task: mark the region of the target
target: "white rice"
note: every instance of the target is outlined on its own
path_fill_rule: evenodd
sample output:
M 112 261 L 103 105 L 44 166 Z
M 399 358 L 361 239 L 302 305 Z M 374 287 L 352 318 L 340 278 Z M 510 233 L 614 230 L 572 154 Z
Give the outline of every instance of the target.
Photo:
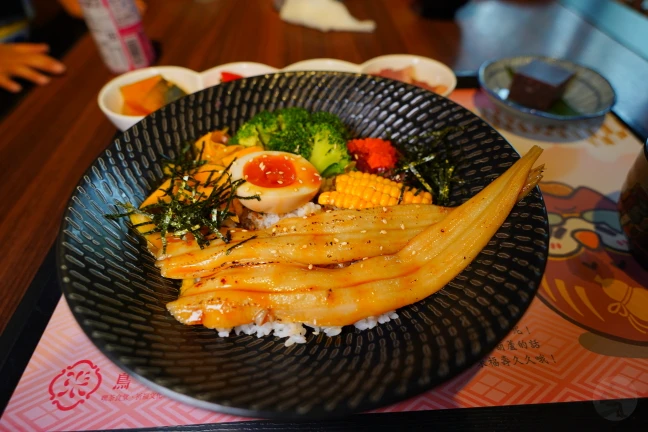
M 263 229 L 271 227 L 280 221 L 280 220 L 292 217 L 299 217 L 310 216 L 321 212 L 322 208 L 321 206 L 312 202 L 309 202 L 291 212 L 283 214 L 265 213 L 266 214 L 253 212 L 249 213 L 247 217 L 250 222 L 258 229 Z
M 342 326 L 333 326 L 329 327 L 319 326 L 314 326 L 306 324 L 273 322 L 267 322 L 263 324 L 249 324 L 238 326 L 233 328 L 217 328 L 219 337 L 229 337 L 233 329 L 235 334 L 255 335 L 259 338 L 273 334 L 275 337 L 286 338 L 285 345 L 287 347 L 296 344 L 301 344 L 306 343 L 307 326 L 311 328 L 314 335 L 318 335 L 322 333 L 329 337 L 338 336 L 342 330 Z M 399 317 L 395 311 L 391 311 L 376 317 L 371 316 L 357 322 L 353 325 L 358 329 L 362 331 L 374 328 L 379 324 L 383 324 Z
M 391 311 L 376 317 L 371 316 L 354 323 L 355 327 L 361 330 L 371 329 L 375 327 L 379 324 L 383 324 L 393 319 L 398 319 L 398 315 L 395 311 Z

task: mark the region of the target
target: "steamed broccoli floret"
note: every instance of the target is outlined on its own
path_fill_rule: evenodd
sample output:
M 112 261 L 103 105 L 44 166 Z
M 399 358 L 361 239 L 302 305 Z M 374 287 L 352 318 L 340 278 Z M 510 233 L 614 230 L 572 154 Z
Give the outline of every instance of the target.
M 267 145 L 272 135 L 279 131 L 279 125 L 277 115 L 273 113 L 266 111 L 262 111 L 253 117 L 249 123 L 252 123 L 256 128 L 258 132 L 260 140 L 262 141 L 264 145 Z
M 310 119 L 310 123 L 315 124 L 327 124 L 337 131 L 345 140 L 348 140 L 350 137 L 347 129 L 338 116 L 329 112 L 321 111 L 319 112 L 315 112 L 311 115 Z
M 239 144 L 247 147 L 254 146 L 258 146 L 265 147 L 273 134 L 279 131 L 279 126 L 276 115 L 267 111 L 262 111 L 241 126 L 237 132 L 230 141 L 230 144 Z
M 308 159 L 320 173 L 324 177 L 329 177 L 334 175 L 343 173 L 346 166 L 351 162 L 351 158 L 347 150 L 346 143 L 346 129 L 340 130 L 336 125 L 331 122 L 315 122 L 309 124 L 309 129 L 312 139 L 312 149 L 310 157 Z
M 239 144 L 246 147 L 259 146 L 264 146 L 260 139 L 258 131 L 255 125 L 250 122 L 246 122 L 241 126 L 233 137 L 229 140 L 229 144 Z
M 295 107 L 281 109 L 275 112 L 279 125 L 282 130 L 287 130 L 300 127 L 303 128 L 310 120 L 311 115 L 306 109 Z
M 246 146 L 261 146 L 269 150 L 299 154 L 311 162 L 324 178 L 344 172 L 345 167 L 351 162 L 351 158 L 347 150 L 346 143 L 349 138 L 349 134 L 343 123 L 336 115 L 326 112 L 309 113 L 305 108 L 291 107 L 278 110 L 272 113 L 265 111 L 259 113 L 241 127 L 229 142 L 233 144 L 240 144 Z
M 308 160 L 311 154 L 310 136 L 307 130 L 303 127 L 297 127 L 280 131 L 274 134 L 269 141 L 267 148 L 274 151 L 280 151 L 299 154 Z

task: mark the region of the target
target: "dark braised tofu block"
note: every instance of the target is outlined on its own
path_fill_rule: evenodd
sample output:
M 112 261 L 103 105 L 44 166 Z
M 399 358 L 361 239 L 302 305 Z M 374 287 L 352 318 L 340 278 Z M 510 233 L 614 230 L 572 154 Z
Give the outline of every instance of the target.
M 537 60 L 534 60 L 526 65 L 519 68 L 514 75 L 510 89 L 509 95 L 509 99 L 527 107 L 542 110 L 547 110 L 556 102 L 561 98 L 569 81 L 574 76 L 572 72 L 562 67 Z

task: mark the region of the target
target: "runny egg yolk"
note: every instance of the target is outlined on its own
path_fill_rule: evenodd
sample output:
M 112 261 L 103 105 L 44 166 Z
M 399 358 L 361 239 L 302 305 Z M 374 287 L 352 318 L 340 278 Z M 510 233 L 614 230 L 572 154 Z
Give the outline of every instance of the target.
M 265 155 L 256 157 L 245 165 L 243 172 L 245 181 L 266 188 L 278 188 L 290 186 L 297 181 L 297 174 L 293 162 L 285 156 Z
M 242 179 L 246 181 L 239 185 L 236 192 L 238 196 L 250 198 L 241 200 L 241 204 L 256 212 L 282 214 L 290 212 L 302 206 L 314 198 L 320 188 L 322 179 L 317 170 L 311 163 L 299 155 L 289 153 L 272 151 L 262 151 L 245 155 L 233 162 L 230 170 L 233 180 Z

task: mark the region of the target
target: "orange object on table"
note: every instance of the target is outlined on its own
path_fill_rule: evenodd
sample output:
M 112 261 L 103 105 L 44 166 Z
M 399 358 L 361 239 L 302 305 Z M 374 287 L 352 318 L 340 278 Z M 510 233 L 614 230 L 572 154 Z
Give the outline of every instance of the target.
M 147 115 L 159 109 L 165 105 L 187 94 L 187 93 L 175 84 L 165 79 L 160 75 L 156 75 L 121 87 L 120 89 L 124 102 L 122 113 L 126 115 Z
M 130 115 L 147 115 L 148 113 L 142 102 L 145 98 L 155 87 L 162 79 L 162 75 L 158 75 L 120 87 L 120 91 L 124 101 L 123 114 Z

